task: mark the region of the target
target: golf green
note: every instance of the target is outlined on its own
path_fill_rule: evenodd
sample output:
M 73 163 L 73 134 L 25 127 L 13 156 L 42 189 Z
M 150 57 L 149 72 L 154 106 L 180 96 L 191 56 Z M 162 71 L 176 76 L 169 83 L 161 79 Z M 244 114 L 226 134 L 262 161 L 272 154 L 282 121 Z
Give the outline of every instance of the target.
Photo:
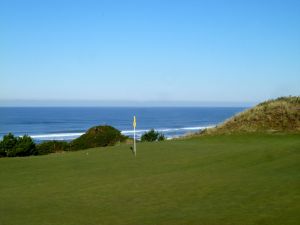
M 152 225 L 165 224 L 225 225 L 276 224 L 281 225 L 300 224 L 300 134 L 254 134 L 250 135 L 207 136 L 181 140 L 137 144 L 137 157 L 134 158 L 128 145 L 92 149 L 72 152 L 20 158 L 0 158 L 0 225 L 89 225 L 112 224 Z

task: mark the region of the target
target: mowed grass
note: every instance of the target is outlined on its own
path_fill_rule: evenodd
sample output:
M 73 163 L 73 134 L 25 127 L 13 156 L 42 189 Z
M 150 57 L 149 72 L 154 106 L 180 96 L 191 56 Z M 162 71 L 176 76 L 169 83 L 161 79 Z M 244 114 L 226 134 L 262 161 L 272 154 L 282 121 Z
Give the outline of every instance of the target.
M 250 224 L 269 225 L 276 224 L 280 225 L 299 224 L 300 218 L 300 135 L 257 135 L 206 136 L 183 140 L 169 141 L 158 143 L 138 143 L 137 158 L 133 157 L 128 145 L 123 145 L 75 152 L 54 154 L 44 156 L 21 158 L 0 158 L 0 225 L 80 225 L 120 224 L 147 225 L 169 224 L 226 225 L 246 225 Z

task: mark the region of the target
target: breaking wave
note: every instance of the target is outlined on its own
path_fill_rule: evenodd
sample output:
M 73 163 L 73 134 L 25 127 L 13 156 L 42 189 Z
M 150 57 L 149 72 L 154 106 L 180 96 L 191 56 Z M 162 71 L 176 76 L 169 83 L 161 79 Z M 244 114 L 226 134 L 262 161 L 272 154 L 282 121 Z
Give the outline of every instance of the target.
M 200 126 L 192 127 L 172 128 L 163 128 L 155 129 L 155 130 L 164 134 L 167 138 L 167 139 L 171 139 L 177 137 L 182 136 L 188 133 L 193 132 L 199 131 L 204 129 L 213 127 L 216 125 L 211 125 L 209 126 Z M 70 141 L 84 134 L 84 132 L 78 132 L 74 133 L 60 133 L 42 134 L 30 135 L 34 140 L 43 141 L 47 140 Z M 137 138 L 141 138 L 142 134 L 150 130 L 151 129 L 138 129 L 137 128 L 136 133 Z M 132 137 L 134 133 L 134 130 L 124 130 L 120 132 L 124 135 L 126 135 Z

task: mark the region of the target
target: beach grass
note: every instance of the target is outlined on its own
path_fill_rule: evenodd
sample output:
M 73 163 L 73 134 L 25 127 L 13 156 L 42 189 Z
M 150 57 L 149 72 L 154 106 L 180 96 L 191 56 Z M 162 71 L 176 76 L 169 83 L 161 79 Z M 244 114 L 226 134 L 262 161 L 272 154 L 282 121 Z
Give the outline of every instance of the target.
M 260 132 L 269 133 L 280 132 L 289 133 L 287 132 L 296 133 L 294 132 L 300 133 L 300 96 L 291 96 L 287 97 L 282 97 L 275 99 L 266 101 L 259 104 L 253 107 L 235 115 L 216 127 L 211 129 L 207 129 L 202 133 L 209 134 L 217 134 L 240 133 L 255 133 Z
M 121 224 L 142 225 L 175 224 L 220 225 L 248 225 L 252 224 L 267 225 L 283 225 L 300 224 L 300 134 L 250 134 L 248 135 L 227 135 L 194 137 L 189 139 L 150 143 L 137 143 L 137 158 L 134 158 L 128 145 L 91 149 L 83 151 L 19 158 L 0 158 L 0 225 L 94 225 L 107 224 L 116 225 Z

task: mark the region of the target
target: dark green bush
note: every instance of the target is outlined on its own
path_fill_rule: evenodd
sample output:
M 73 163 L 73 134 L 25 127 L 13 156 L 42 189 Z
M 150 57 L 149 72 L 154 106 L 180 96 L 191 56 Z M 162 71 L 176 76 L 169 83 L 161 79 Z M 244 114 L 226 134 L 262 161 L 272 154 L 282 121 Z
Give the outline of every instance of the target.
M 163 133 L 160 133 L 157 140 L 160 141 L 164 141 L 166 139 Z
M 148 142 L 161 141 L 165 140 L 165 138 L 164 134 L 158 132 L 153 129 L 151 129 L 151 130 L 147 132 L 142 135 L 141 140 L 143 142 Z
M 22 156 L 37 155 L 36 146 L 31 137 L 25 135 L 22 137 L 15 137 L 13 134 L 9 133 L 3 137 L 3 139 L 0 144 L 0 156 L 5 157 L 5 156 L 9 157 Z
M 3 146 L 3 142 L 1 139 L 0 144 L 0 157 L 5 157 L 6 156 L 6 152 Z
M 64 151 L 68 151 L 70 147 L 70 144 L 64 141 L 45 141 L 47 142 L 43 142 L 37 145 L 37 151 L 39 155 L 43 155 L 51 153 Z
M 97 147 L 102 147 L 114 145 L 119 142 L 125 141 L 128 137 L 123 136 L 120 131 L 110 126 L 97 126 L 92 128 L 91 128 L 84 134 L 70 143 L 70 146 L 71 150 L 77 150 L 90 148 Z
M 35 144 L 30 136 L 24 135 L 23 137 L 19 137 L 13 153 L 12 156 L 23 156 L 36 155 L 37 153 L 36 149 L 36 145 Z
M 5 153 L 4 149 L 2 149 L 1 144 L 2 146 L 2 141 L 0 141 L 0 157 L 5 157 L 6 155 L 6 151 Z
M 15 148 L 16 145 L 18 140 L 17 139 L 12 133 L 8 133 L 8 134 L 4 136 L 2 141 L 1 142 L 1 155 L 6 156 L 7 156 L 7 153 L 11 151 Z

